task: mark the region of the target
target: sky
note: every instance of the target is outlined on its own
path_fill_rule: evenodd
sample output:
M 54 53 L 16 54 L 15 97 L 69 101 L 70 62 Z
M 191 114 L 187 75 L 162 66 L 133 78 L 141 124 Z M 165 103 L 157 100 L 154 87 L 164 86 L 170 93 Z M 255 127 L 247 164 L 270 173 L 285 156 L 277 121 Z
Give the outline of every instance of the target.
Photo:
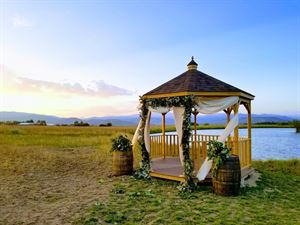
M 72 1 L 62 0 L 26 1 L 0 0 L 0 111 L 17 111 L 62 116 L 77 116 L 81 117 L 136 114 L 139 96 L 186 71 L 186 65 L 193 55 L 198 65 L 198 70 L 255 95 L 252 107 L 253 114 L 267 113 L 291 115 L 300 113 L 300 2 L 295 0 L 243 1 L 226 0 L 214 1 L 155 1 Z

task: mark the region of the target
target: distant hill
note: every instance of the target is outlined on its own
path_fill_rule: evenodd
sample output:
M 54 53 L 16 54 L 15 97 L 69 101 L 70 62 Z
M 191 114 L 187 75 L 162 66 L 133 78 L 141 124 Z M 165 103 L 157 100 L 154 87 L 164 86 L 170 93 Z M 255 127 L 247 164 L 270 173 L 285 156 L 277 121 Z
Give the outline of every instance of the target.
M 83 121 L 88 123 L 92 125 L 96 125 L 103 124 L 110 122 L 115 126 L 126 126 L 135 125 L 138 123 L 139 117 L 137 114 L 133 115 L 123 116 L 117 116 L 95 117 L 86 118 L 68 117 L 69 118 L 38 114 L 30 113 L 18 112 L 0 111 L 0 121 L 24 121 L 32 119 L 35 121 L 40 120 L 45 120 L 49 124 L 72 124 L 76 121 Z M 288 116 L 272 114 L 252 114 L 252 119 L 253 123 L 272 122 L 288 122 L 299 118 L 299 115 L 292 116 Z M 203 115 L 197 116 L 197 123 L 222 124 L 226 123 L 226 117 L 225 113 L 219 113 L 217 114 L 207 115 Z M 153 125 L 157 125 L 161 124 L 161 116 L 158 114 L 153 114 L 152 117 L 151 122 Z M 166 124 L 174 124 L 174 121 L 172 113 L 168 113 L 166 116 Z M 240 114 L 240 123 L 247 123 L 247 114 Z

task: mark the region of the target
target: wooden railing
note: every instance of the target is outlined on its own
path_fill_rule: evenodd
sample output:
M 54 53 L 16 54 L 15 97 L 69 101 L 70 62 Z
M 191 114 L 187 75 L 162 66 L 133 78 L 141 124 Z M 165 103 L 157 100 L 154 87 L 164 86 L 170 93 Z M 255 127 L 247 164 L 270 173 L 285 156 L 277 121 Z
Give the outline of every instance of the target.
M 179 157 L 179 145 L 178 136 L 175 134 L 165 134 L 165 144 L 163 144 L 163 135 L 151 135 L 150 140 L 151 138 L 151 150 L 150 152 L 151 158 Z M 206 157 L 207 153 L 207 145 L 209 141 L 217 140 L 219 135 L 192 135 L 190 141 L 190 156 L 194 163 L 195 170 L 198 170 L 201 166 Z M 232 137 L 229 137 L 225 144 L 227 146 L 232 149 L 232 154 L 235 154 L 239 155 L 241 167 L 245 167 L 251 165 L 251 152 L 249 142 L 250 139 L 243 137 L 239 137 L 238 144 L 237 143 L 238 149 L 234 149 L 234 141 Z

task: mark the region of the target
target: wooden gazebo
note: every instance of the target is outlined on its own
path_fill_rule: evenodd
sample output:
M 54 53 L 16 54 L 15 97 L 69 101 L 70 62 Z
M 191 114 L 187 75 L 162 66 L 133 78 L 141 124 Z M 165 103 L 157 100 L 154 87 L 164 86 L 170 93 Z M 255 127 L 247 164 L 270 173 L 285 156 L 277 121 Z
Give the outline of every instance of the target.
M 188 70 L 180 75 L 171 80 L 148 92 L 142 96 L 142 100 L 146 101 L 152 99 L 156 100 L 177 97 L 190 96 L 199 97 L 208 101 L 218 99 L 235 96 L 239 99 L 235 104 L 222 110 L 227 114 L 227 125 L 230 121 L 232 111 L 237 116 L 240 105 L 244 106 L 248 113 L 248 137 L 239 137 L 238 125 L 234 129 L 233 136 L 229 136 L 226 140 L 225 145 L 229 146 L 232 150 L 232 154 L 239 155 L 240 159 L 242 176 L 246 176 L 249 172 L 251 167 L 251 102 L 254 98 L 253 95 L 206 74 L 197 70 L 198 65 L 193 58 L 187 66 Z M 179 159 L 179 145 L 180 141 L 177 134 L 165 134 L 165 111 L 162 115 L 162 133 L 158 135 L 150 135 L 150 147 L 149 154 L 151 162 L 150 172 L 150 176 L 179 181 L 184 181 L 184 175 L 185 171 Z M 203 162 L 206 157 L 207 145 L 209 141 L 218 139 L 218 135 L 206 135 L 197 133 L 197 115 L 199 112 L 193 108 L 192 113 L 194 120 L 194 130 L 189 139 L 189 155 L 194 168 L 193 176 L 196 175 Z

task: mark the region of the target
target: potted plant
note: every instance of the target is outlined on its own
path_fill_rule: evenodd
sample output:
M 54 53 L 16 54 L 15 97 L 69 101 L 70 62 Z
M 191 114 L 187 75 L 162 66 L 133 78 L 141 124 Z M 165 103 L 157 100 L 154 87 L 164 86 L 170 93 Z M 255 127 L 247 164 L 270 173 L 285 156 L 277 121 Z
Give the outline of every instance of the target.
M 133 159 L 132 146 L 131 142 L 127 137 L 126 135 L 120 135 L 113 139 L 112 140 L 112 146 L 111 150 L 113 154 L 112 171 L 113 175 L 116 176 L 131 174 L 133 170 Z
M 223 195 L 236 195 L 239 193 L 241 176 L 241 172 L 239 158 L 237 155 L 230 155 L 230 149 L 221 142 L 216 141 L 212 141 L 208 143 L 208 151 L 207 153 L 208 159 L 213 160 L 212 175 L 213 190 L 216 194 Z

